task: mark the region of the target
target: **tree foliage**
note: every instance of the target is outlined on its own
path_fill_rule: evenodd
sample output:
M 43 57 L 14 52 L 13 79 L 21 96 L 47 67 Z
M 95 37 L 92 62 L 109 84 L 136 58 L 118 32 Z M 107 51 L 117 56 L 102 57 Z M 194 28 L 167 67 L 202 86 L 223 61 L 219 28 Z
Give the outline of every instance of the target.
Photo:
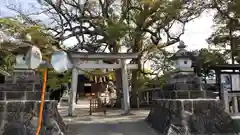
M 214 17 L 215 26 L 215 30 L 208 40 L 210 44 L 212 44 L 219 48 L 221 48 L 225 50 L 225 54 L 229 56 L 230 58 L 230 55 L 232 60 L 234 63 L 234 59 L 238 61 L 239 63 L 240 58 L 239 47 L 240 39 L 239 35 L 240 25 L 239 20 L 240 14 L 239 5 L 240 7 L 240 2 L 237 0 L 230 0 L 232 1 L 224 0 L 211 0 L 212 2 L 212 6 L 211 8 L 215 9 L 217 12 Z
M 49 70 L 48 73 L 47 85 L 52 89 L 55 90 L 61 88 L 62 84 L 67 84 L 71 82 L 71 71 L 68 71 L 62 74 L 59 74 L 57 73 L 53 70 Z
M 2 39 L 3 39 L 0 44 L 1 46 L 1 56 L 3 59 L 2 67 L 7 70 L 13 69 L 13 65 L 15 61 L 15 54 L 11 54 L 14 52 L 18 53 L 26 53 L 27 51 L 28 50 L 24 50 L 27 46 L 31 46 L 33 45 L 39 47 L 42 53 L 43 57 L 44 60 L 49 61 L 51 55 L 54 51 L 58 49 L 58 50 L 61 49 L 58 43 L 51 34 L 47 30 L 47 29 L 42 26 L 32 22 L 30 23 L 28 22 L 20 16 L 16 17 L 8 18 L 0 18 L 0 30 L 2 33 Z M 48 85 L 49 85 L 53 88 L 57 88 L 64 82 L 69 82 L 70 73 L 65 73 L 62 77 L 58 77 L 59 75 L 51 69 L 50 69 L 48 73 Z
M 144 40 L 148 40 L 152 41 L 151 46 L 167 46 L 178 42 L 180 37 L 184 32 L 184 27 L 186 23 L 195 18 L 198 17 L 204 8 L 205 2 L 198 0 L 191 1 L 181 0 L 138 0 L 122 0 L 117 2 L 113 0 L 100 0 L 94 1 L 84 0 L 86 1 L 68 0 L 55 1 L 47 0 L 38 1 L 43 5 L 43 9 L 47 10 L 46 14 L 53 19 L 53 25 L 49 29 L 55 32 L 57 38 L 63 41 L 74 37 L 77 41 L 75 47 L 87 50 L 89 52 L 104 51 L 107 47 L 109 52 L 118 51 L 120 46 L 124 45 L 133 51 L 137 49 L 137 51 L 142 51 L 144 43 L 139 44 Z M 171 29 L 177 25 L 180 26 L 178 32 L 173 32 Z M 161 43 L 165 41 L 165 44 Z
M 171 60 L 172 55 L 173 54 L 169 52 L 165 49 L 163 48 L 161 49 L 155 49 L 147 52 L 144 57 L 143 60 L 143 66 L 146 65 L 150 66 L 152 71 L 153 72 L 148 72 L 148 74 L 159 76 L 161 74 L 163 74 L 168 73 L 168 72 L 173 70 L 174 63 L 175 62 Z
M 227 57 L 224 55 L 218 50 L 209 50 L 204 48 L 197 51 L 199 55 L 198 55 L 196 60 L 194 62 L 194 66 L 196 71 L 197 71 L 199 76 L 202 77 L 206 82 L 206 78 L 214 75 L 214 70 L 213 72 L 212 67 L 218 64 L 226 64 L 227 62 L 228 57 Z
M 31 46 L 34 45 L 40 48 L 43 53 L 44 58 L 49 60 L 49 56 L 56 48 L 60 49 L 60 48 L 56 42 L 57 42 L 49 32 L 43 27 L 35 24 L 31 24 L 19 17 L 13 17 L 11 18 L 1 18 L 0 21 L 0 29 L 3 34 L 3 40 L 1 43 L 2 51 L 11 52 L 22 48 L 26 49 L 27 46 Z

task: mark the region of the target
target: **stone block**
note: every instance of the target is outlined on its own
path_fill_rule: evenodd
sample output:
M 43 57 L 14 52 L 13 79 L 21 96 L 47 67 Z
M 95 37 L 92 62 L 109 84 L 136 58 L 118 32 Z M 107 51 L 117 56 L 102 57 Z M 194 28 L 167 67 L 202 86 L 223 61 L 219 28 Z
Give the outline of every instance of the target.
M 5 116 L 4 112 L 0 112 L 0 132 L 2 127 L 3 127 L 2 124 L 4 124 L 5 120 L 4 121 L 4 116 Z M 0 133 L 1 135 L 1 131 Z
M 6 96 L 6 100 L 24 100 L 25 98 L 25 92 L 4 92 Z
M 35 84 L 34 92 L 35 91 L 41 91 L 42 89 L 42 85 L 40 84 Z
M 3 120 L 10 121 L 12 122 L 13 121 L 21 121 L 21 117 L 22 119 L 21 114 L 23 113 L 19 112 L 8 112 L 6 113 L 4 118 L 6 118 Z
M 31 111 L 35 109 L 34 106 L 35 108 L 35 103 L 33 102 L 24 102 L 24 107 L 25 105 L 23 113 L 24 112 L 30 113 L 33 112 Z
M 40 100 L 41 98 L 41 92 L 26 92 L 26 100 Z
M 40 100 L 41 98 L 41 92 L 26 92 L 26 100 Z
M 178 111 L 176 112 L 181 111 L 184 109 L 183 106 L 183 105 L 181 100 L 165 100 L 165 102 L 164 103 L 169 105 L 168 109 L 173 112 L 174 112 Z
M 163 95 L 164 99 L 172 98 L 171 97 L 170 93 L 171 94 L 169 91 L 168 91 L 163 91 Z
M 175 92 L 177 92 L 177 99 L 189 99 L 190 98 L 189 94 L 190 96 L 189 91 L 185 90 L 181 91 L 180 90 Z
M 27 131 L 27 129 L 23 122 L 21 122 L 17 121 L 17 122 L 8 123 L 5 125 L 3 130 L 4 130 L 3 134 L 6 135 L 25 135 L 29 134 Z
M 164 91 L 160 90 L 158 96 L 159 94 L 159 98 L 164 99 L 165 98 L 164 93 Z
M 182 101 L 184 109 L 182 109 L 188 112 L 193 113 L 194 108 L 193 104 L 193 100 L 184 100 Z
M 212 92 L 214 91 L 205 91 L 206 93 L 206 97 L 204 98 L 214 98 L 215 99 L 218 95 L 219 94 Z
M 6 99 L 6 95 L 5 92 L 1 92 L 0 90 L 0 100 L 5 100 Z
M 34 71 L 29 71 L 23 70 L 21 71 L 15 71 L 14 74 L 13 78 L 15 78 L 14 81 L 15 79 L 15 83 L 37 83 L 35 82 L 39 83 L 40 82 L 40 78 L 38 74 L 37 76 Z
M 39 112 L 40 106 L 40 102 L 34 102 L 34 108 L 35 112 Z M 47 102 L 45 102 L 44 107 L 46 103 L 47 105 Z
M 190 95 L 192 96 L 190 97 L 191 99 L 204 98 L 204 91 L 191 91 L 190 93 L 192 93 Z
M 170 94 L 171 99 L 175 99 L 178 98 L 177 91 L 171 91 L 169 92 Z
M 5 103 L 7 102 L 0 102 L 0 112 L 4 112 L 5 109 L 7 104 Z
M 16 102 L 10 101 L 12 102 L 7 102 L 6 106 L 7 104 L 7 112 L 23 112 L 25 107 L 25 103 L 22 101 L 14 101 Z

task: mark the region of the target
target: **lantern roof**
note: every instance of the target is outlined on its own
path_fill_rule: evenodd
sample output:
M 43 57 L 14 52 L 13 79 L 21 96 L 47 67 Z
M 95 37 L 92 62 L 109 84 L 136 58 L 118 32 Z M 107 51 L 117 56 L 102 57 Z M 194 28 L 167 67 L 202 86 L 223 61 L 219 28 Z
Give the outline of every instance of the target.
M 180 41 L 178 47 L 179 50 L 172 56 L 172 59 L 176 60 L 180 58 L 191 58 L 192 57 L 192 53 L 188 51 L 185 49 L 186 47 L 185 43 L 182 41 Z

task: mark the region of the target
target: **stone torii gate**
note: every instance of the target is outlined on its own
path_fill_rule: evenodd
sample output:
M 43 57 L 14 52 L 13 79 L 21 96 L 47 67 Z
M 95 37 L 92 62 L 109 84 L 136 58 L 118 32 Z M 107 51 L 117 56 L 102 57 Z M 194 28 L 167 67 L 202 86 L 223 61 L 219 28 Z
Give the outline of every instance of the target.
M 72 73 L 71 91 L 70 96 L 70 101 L 68 113 L 69 116 L 72 116 L 73 112 L 75 108 L 75 102 L 77 90 L 77 83 L 78 79 L 79 69 L 97 69 L 95 68 L 102 69 L 121 69 L 123 96 L 124 103 L 123 104 L 124 114 L 128 113 L 130 110 L 129 86 L 127 69 L 137 69 L 139 65 L 135 64 L 126 64 L 126 60 L 129 59 L 133 59 L 138 57 L 138 53 L 117 53 L 113 54 L 105 53 L 96 53 L 90 54 L 92 53 L 74 52 L 68 52 L 69 56 L 72 61 L 73 66 Z M 100 63 L 96 64 L 92 63 L 81 63 L 82 60 L 87 60 L 91 61 L 96 60 L 113 60 L 113 59 L 121 61 L 117 64 L 106 64 Z

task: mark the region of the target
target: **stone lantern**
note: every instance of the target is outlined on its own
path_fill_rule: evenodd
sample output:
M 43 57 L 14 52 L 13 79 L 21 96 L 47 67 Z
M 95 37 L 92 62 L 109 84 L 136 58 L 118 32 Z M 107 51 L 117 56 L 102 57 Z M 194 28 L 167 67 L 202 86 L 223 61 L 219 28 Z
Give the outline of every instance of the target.
M 171 76 L 167 82 L 168 82 L 165 86 L 165 88 L 163 89 L 176 91 L 187 90 L 200 90 L 201 88 L 201 82 L 199 77 L 194 73 L 194 69 L 192 66 L 192 59 L 194 55 L 190 52 L 185 49 L 186 47 L 186 46 L 183 41 L 180 41 L 179 46 L 178 45 L 179 50 L 172 56 L 172 58 L 175 62 L 175 69 L 174 73 L 171 74 Z
M 6 77 L 5 83 L 0 84 L 0 115 L 1 113 L 0 122 L 0 135 L 19 135 L 23 133 L 31 135 L 35 135 L 37 130 L 38 121 L 40 104 L 41 104 L 41 97 L 42 91 L 41 93 L 42 85 L 41 80 L 40 73 L 35 70 L 29 68 L 28 64 L 26 59 L 28 59 L 27 55 L 27 51 L 29 50 L 31 46 L 24 47 L 20 47 L 15 50 L 10 50 L 16 57 L 16 63 L 14 67 L 14 71 L 10 74 L 12 75 Z M 43 122 L 40 135 L 52 135 L 59 134 L 64 135 L 66 131 L 66 127 L 57 109 L 58 102 L 49 99 L 50 92 L 45 92 L 45 98 L 43 112 Z
M 12 76 L 7 76 L 6 78 L 6 82 L 9 83 L 19 84 L 20 83 L 33 83 L 34 85 L 34 89 L 37 86 L 40 92 L 41 88 L 40 75 L 34 70 L 29 68 L 26 63 L 26 54 L 30 47 L 28 46 L 25 47 L 20 47 L 16 49 L 11 51 L 16 57 L 14 66 L 14 70 L 12 74 Z
M 180 41 L 180 43 L 178 47 L 180 49 L 173 55 L 172 59 L 175 60 L 175 66 L 176 70 L 179 70 L 177 71 L 185 73 L 189 72 L 193 72 L 195 70 L 192 67 L 192 54 L 185 49 L 186 47 L 186 46 L 183 41 Z
M 206 135 L 213 134 L 224 135 L 226 134 L 237 135 L 238 133 L 239 126 L 231 119 L 230 115 L 226 113 L 222 107 L 220 100 L 216 99 L 216 94 L 211 91 L 202 90 L 199 77 L 193 72 L 192 65 L 191 55 L 194 55 L 184 50 L 185 46 L 183 42 L 180 42 L 179 49 L 173 58 L 176 60 L 176 69 L 180 71 L 171 73 L 165 87 L 159 94 L 159 98 L 152 102 L 153 105 L 149 114 L 147 120 L 154 129 L 158 131 L 159 134 L 166 134 L 177 135 L 181 134 L 188 135 L 198 135 L 202 134 Z

